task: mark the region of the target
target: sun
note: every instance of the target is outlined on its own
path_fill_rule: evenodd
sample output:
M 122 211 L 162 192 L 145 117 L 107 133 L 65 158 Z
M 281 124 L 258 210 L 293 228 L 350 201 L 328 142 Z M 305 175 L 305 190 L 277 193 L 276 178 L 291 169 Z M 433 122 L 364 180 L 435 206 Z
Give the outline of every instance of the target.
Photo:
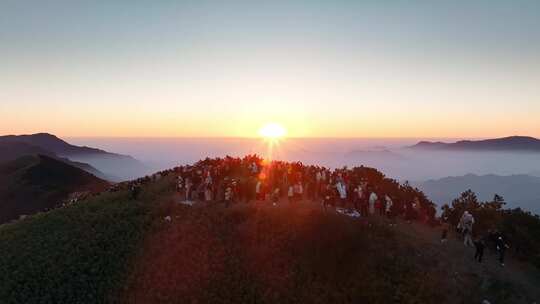
M 265 125 L 259 130 L 259 135 L 262 137 L 269 139 L 279 139 L 285 137 L 286 133 L 287 133 L 285 128 L 281 125 L 277 123 L 269 123 Z

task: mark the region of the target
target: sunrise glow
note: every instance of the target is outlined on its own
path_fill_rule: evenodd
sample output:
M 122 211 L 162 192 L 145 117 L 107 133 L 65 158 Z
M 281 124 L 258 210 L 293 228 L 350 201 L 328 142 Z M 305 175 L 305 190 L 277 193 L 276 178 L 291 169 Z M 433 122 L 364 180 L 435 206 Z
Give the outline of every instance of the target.
M 259 130 L 259 135 L 264 138 L 271 139 L 276 139 L 283 138 L 286 134 L 287 133 L 285 128 L 281 125 L 276 123 L 269 123 L 265 125 Z

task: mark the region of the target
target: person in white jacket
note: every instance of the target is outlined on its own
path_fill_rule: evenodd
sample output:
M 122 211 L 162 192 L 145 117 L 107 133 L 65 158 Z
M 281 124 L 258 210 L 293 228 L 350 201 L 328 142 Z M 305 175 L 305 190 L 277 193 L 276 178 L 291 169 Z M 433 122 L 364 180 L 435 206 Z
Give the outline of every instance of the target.
M 294 199 L 294 189 L 293 185 L 289 185 L 287 194 L 289 203 L 293 203 Z
M 377 194 L 374 192 L 372 192 L 369 198 L 369 213 L 370 215 L 374 215 L 375 213 L 375 204 L 378 198 Z
M 347 196 L 347 189 L 345 183 L 342 181 L 338 181 L 336 185 L 336 189 L 337 189 L 339 195 L 340 201 L 341 206 L 344 207 L 346 202 Z
M 391 209 L 393 205 L 393 202 L 391 198 L 387 195 L 385 195 L 385 199 L 386 203 L 385 208 L 386 209 L 385 212 L 387 216 L 390 216 Z
M 264 199 L 261 197 L 262 189 L 262 182 L 259 180 L 258 180 L 255 187 L 255 196 L 257 201 L 262 200 Z
M 471 214 L 467 211 L 465 211 L 461 218 L 459 225 L 462 230 L 462 231 L 464 238 L 464 245 L 467 246 L 474 246 L 474 244 L 472 240 L 472 231 L 473 225 L 475 222 L 473 215 Z
M 358 184 L 354 189 L 353 191 L 355 195 L 353 202 L 354 206 L 354 208 L 358 211 L 362 210 L 361 209 L 362 202 L 364 198 L 364 191 L 361 184 Z

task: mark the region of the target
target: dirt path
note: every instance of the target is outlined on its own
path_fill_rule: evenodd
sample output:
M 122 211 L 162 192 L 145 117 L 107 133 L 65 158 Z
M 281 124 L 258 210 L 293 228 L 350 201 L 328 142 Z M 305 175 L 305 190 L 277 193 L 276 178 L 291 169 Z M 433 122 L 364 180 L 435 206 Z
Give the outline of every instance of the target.
M 518 293 L 522 294 L 534 299 L 540 299 L 540 277 L 538 272 L 532 266 L 514 259 L 507 254 L 505 267 L 501 267 L 499 263 L 497 254 L 485 249 L 482 263 L 479 263 L 474 260 L 475 249 L 471 247 L 466 247 L 461 240 L 459 240 L 455 234 L 450 232 L 448 241 L 444 244 L 440 242 L 441 229 L 415 223 L 410 224 L 400 220 L 396 228 L 406 236 L 411 243 L 416 244 L 418 248 L 425 248 L 423 254 L 427 257 L 437 261 L 437 268 L 447 271 L 452 277 L 456 289 L 485 288 L 486 285 L 495 280 L 506 286 L 500 286 L 516 289 Z M 481 283 L 480 287 L 471 284 L 474 279 L 479 279 Z

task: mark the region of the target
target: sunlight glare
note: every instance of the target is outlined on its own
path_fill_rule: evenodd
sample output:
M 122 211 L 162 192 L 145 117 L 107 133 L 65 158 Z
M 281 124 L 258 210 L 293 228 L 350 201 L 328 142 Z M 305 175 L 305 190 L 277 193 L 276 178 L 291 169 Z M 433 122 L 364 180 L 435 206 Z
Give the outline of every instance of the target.
M 282 125 L 275 123 L 268 123 L 259 130 L 259 135 L 265 138 L 270 139 L 278 139 L 284 137 L 286 134 L 286 130 Z

